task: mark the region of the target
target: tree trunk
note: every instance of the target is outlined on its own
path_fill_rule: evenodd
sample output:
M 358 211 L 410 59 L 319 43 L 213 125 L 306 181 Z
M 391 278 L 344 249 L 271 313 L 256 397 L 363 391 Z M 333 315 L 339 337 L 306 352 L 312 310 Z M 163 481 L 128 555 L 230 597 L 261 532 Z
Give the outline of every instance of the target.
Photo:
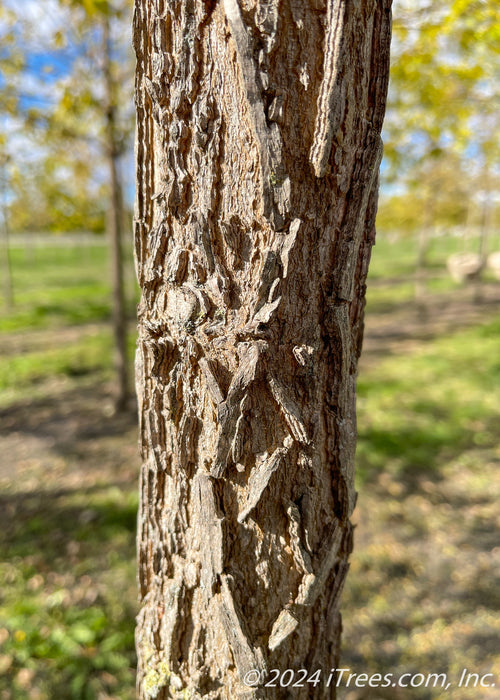
M 491 178 L 488 166 L 485 166 L 483 175 L 484 199 L 482 205 L 480 225 L 479 236 L 479 242 L 478 251 L 480 264 L 485 267 L 487 262 L 489 237 L 492 230 L 493 214 Z
M 293 698 L 336 697 L 330 672 L 338 663 L 341 625 L 338 607 L 352 545 L 350 517 L 354 507 L 355 383 L 362 338 L 365 280 L 374 233 L 382 127 L 389 67 L 390 0 L 329 1 L 255 0 L 136 0 L 134 34 L 137 57 L 137 190 L 135 224 L 137 274 L 142 292 L 136 369 L 143 459 L 138 544 L 141 607 L 136 634 L 139 698 L 283 698 L 284 689 L 263 686 L 272 679 L 271 669 L 321 671 L 321 681 L 295 688 Z
M 415 271 L 415 299 L 418 317 L 421 321 L 425 321 L 427 317 L 427 310 L 425 302 L 427 287 L 427 278 L 428 258 L 430 243 L 430 231 L 434 224 L 434 209 L 430 205 L 426 207 L 423 222 L 418 232 Z
M 4 305 L 7 311 L 11 310 L 14 304 L 11 262 L 10 257 L 9 228 L 9 222 L 7 197 L 8 180 L 6 162 L 7 164 L 7 157 L 0 153 L 0 167 L 1 169 L 0 178 L 2 217 L 2 225 L 0 229 L 2 266 Z
M 119 151 L 116 132 L 116 106 L 115 93 L 111 65 L 109 26 L 109 19 L 106 15 L 103 21 L 103 60 L 106 96 L 106 145 L 110 184 L 110 202 L 108 218 L 108 226 L 111 254 L 112 284 L 112 307 L 115 365 L 116 377 L 115 411 L 121 411 L 125 409 L 128 397 L 127 329 L 126 324 L 125 296 L 123 274 L 123 197 L 118 165 L 119 157 Z
M 479 233 L 478 258 L 479 269 L 477 274 L 473 279 L 473 300 L 475 304 L 480 304 L 483 300 L 483 272 L 487 265 L 489 237 L 492 228 L 493 210 L 491 193 L 492 193 L 490 176 L 487 164 L 484 170 L 483 180 L 484 184 L 485 196 L 482 205 Z

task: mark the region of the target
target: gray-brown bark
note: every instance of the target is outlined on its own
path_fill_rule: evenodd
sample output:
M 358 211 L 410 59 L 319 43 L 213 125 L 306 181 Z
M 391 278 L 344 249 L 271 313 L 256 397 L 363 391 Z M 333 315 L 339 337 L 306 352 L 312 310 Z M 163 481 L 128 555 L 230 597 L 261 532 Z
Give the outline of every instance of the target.
M 261 0 L 182 1 L 136 0 L 134 34 L 137 57 L 137 192 L 135 226 L 137 272 L 142 292 L 136 365 L 143 461 L 138 541 L 141 606 L 137 630 L 139 697 L 254 698 L 285 697 L 282 689 L 245 687 L 244 676 L 250 669 L 321 669 L 326 673 L 338 663 L 340 628 L 339 601 L 352 545 L 351 514 L 354 507 L 355 382 L 362 337 L 365 280 L 374 233 L 381 130 L 387 87 L 391 0 L 325 1 Z M 324 683 L 295 690 L 293 697 L 334 697 L 334 689 Z

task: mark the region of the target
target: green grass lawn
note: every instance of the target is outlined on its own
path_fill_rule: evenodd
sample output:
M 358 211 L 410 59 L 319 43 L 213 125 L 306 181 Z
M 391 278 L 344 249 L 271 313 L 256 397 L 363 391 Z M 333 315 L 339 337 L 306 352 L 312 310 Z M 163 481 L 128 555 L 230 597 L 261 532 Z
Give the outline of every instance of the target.
M 415 302 L 415 281 L 417 250 L 416 240 L 409 238 L 396 238 L 380 235 L 373 249 L 368 278 L 368 312 L 373 313 L 388 313 Z M 447 272 L 446 263 L 449 256 L 455 253 L 470 252 L 477 252 L 477 242 L 473 241 L 466 244 L 459 238 L 451 237 L 439 237 L 431 240 L 427 253 L 427 262 L 424 274 L 424 283 L 425 294 L 430 296 L 441 293 L 451 294 L 460 290 L 464 286 L 452 280 Z M 484 279 L 490 281 L 494 279 L 490 271 L 486 270 L 483 274 Z
M 3 452 L 4 469 L 0 469 L 0 510 L 4 515 L 0 537 L 0 697 L 16 700 L 117 698 L 126 700 L 135 697 L 134 619 L 136 610 L 135 560 L 135 529 L 137 502 L 137 458 L 133 414 L 122 431 L 117 420 L 100 410 L 112 405 L 110 394 L 102 391 L 113 380 L 109 267 L 106 247 L 99 246 L 83 249 L 47 247 L 28 252 L 14 248 L 11 255 L 15 307 L 0 314 L 0 427 L 0 439 L 9 445 Z M 129 259 L 126 273 L 128 302 L 132 330 L 136 292 Z M 130 332 L 129 343 L 131 371 L 136 333 Z M 15 459 L 17 468 L 9 479 L 9 461 Z M 24 460 L 23 444 L 29 444 Z
M 38 328 L 46 329 L 71 325 L 108 321 L 111 314 L 110 300 L 111 296 L 110 269 L 107 246 L 97 245 L 83 248 L 70 247 L 66 248 L 56 247 L 37 248 L 28 255 L 25 250 L 14 247 L 10 253 L 15 306 L 10 312 L 0 314 L 0 332 L 19 331 Z M 132 262 L 129 254 L 126 264 L 126 274 L 128 309 L 132 317 L 137 293 L 133 279 Z M 0 306 L 4 301 L 0 295 Z
M 84 489 L 64 494 L 39 491 L 19 501 L 21 495 L 1 499 L 14 522 L 8 527 L 8 541 L 0 540 L 0 639 L 2 650 L 0 657 L 0 696 L 20 700 L 26 698 L 78 698 L 92 700 L 102 697 L 134 698 L 134 648 L 135 580 L 134 541 L 137 501 L 136 492 L 101 484 L 91 490 Z
M 79 249 L 71 247 L 53 247 L 37 248 L 29 253 L 19 248 L 13 248 L 11 258 L 14 298 L 14 306 L 9 310 L 0 310 L 0 406 L 5 405 L 16 398 L 45 391 L 44 383 L 55 377 L 100 376 L 102 381 L 112 378 L 113 344 L 111 326 L 111 287 L 109 279 L 109 264 L 107 248 L 99 245 Z M 135 306 L 138 294 L 133 274 L 133 266 L 129 254 L 125 268 L 127 311 L 130 320 L 129 351 L 131 365 L 135 346 Z
M 416 238 L 405 236 L 397 237 L 385 235 L 378 231 L 370 265 L 369 278 L 372 282 L 378 280 L 385 282 L 395 277 L 408 277 L 414 274 L 417 255 L 417 242 Z M 453 254 L 466 252 L 471 253 L 477 253 L 479 244 L 477 240 L 469 240 L 465 242 L 462 238 L 450 236 L 438 236 L 431 239 L 427 250 L 427 262 L 428 274 L 432 279 L 433 273 L 438 275 L 445 272 L 447 258 Z M 489 242 L 489 250 L 497 250 L 500 244 L 499 236 L 494 236 Z
M 3 456 L 0 482 L 0 700 L 132 700 L 134 693 L 135 533 L 138 458 L 134 414 L 122 419 L 107 413 L 112 379 L 112 338 L 108 323 L 110 290 L 105 249 L 97 247 L 84 255 L 73 250 L 37 250 L 34 260 L 17 250 L 13 256 L 15 308 L 0 316 L 0 449 Z M 500 418 L 500 314 L 490 305 L 479 320 L 430 334 L 416 333 L 409 344 L 366 357 L 359 376 L 357 474 L 359 498 L 356 514 L 355 548 L 342 606 L 345 631 L 342 664 L 359 673 L 447 672 L 453 677 L 465 666 L 472 671 L 500 673 L 494 644 L 500 628 L 492 553 L 496 544 Z M 411 241 L 381 239 L 373 252 L 367 307 L 374 329 L 410 306 L 413 298 L 414 249 Z M 457 248 L 457 240 L 437 240 L 431 249 L 427 297 L 444 304 L 458 289 L 445 275 L 445 257 Z M 496 696 L 462 689 L 446 694 L 422 688 L 385 697 L 425 700 Z M 136 293 L 129 283 L 131 315 Z
M 424 343 L 411 354 L 401 357 L 393 357 L 362 373 L 358 383 L 358 413 L 359 433 L 357 453 L 358 476 L 361 480 L 368 481 L 383 471 L 409 479 L 421 473 L 436 474 L 443 461 L 475 445 L 493 448 L 497 444 L 500 431 L 500 392 L 494 390 L 500 383 L 500 316 L 490 322 Z
M 500 434 L 500 315 L 491 321 L 416 346 L 413 352 L 385 359 L 362 372 L 359 383 L 357 468 L 358 500 L 354 550 L 343 599 L 344 641 L 342 665 L 361 673 L 446 673 L 451 689 L 419 687 L 381 697 L 429 700 L 496 698 L 497 688 L 456 687 L 464 668 L 481 676 L 492 673 L 497 685 L 500 679 L 498 563 Z

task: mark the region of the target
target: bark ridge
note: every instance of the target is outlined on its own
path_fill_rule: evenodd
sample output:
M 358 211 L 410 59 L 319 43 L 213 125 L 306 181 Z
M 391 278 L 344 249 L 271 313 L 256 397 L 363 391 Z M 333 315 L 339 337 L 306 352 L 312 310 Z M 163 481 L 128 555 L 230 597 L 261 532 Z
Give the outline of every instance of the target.
M 136 268 L 141 291 L 136 369 L 142 456 L 138 547 L 141 608 L 136 629 L 139 698 L 285 698 L 283 689 L 262 687 L 270 668 L 330 671 L 338 663 L 340 628 L 338 605 L 352 547 L 351 513 L 354 507 L 355 383 L 362 338 L 365 281 L 374 231 L 383 118 L 389 66 L 390 0 L 315 0 L 307 4 L 291 0 L 135 0 L 134 43 L 137 56 L 137 191 L 135 213 Z M 334 689 L 320 685 L 297 690 L 293 697 L 334 697 Z M 245 674 L 257 669 L 263 682 L 254 687 L 245 686 Z

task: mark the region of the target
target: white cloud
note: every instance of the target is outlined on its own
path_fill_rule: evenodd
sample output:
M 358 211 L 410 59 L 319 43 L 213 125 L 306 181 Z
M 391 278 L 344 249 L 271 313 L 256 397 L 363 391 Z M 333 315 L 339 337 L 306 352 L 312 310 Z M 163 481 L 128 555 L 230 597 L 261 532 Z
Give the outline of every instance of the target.
M 63 8 L 57 0 L 43 0 L 43 2 L 35 0 L 3 0 L 3 4 L 9 9 L 13 11 L 23 20 L 27 21 L 36 31 L 36 40 L 43 42 L 45 38 L 48 42 L 54 32 L 63 29 L 67 20 L 67 11 Z

